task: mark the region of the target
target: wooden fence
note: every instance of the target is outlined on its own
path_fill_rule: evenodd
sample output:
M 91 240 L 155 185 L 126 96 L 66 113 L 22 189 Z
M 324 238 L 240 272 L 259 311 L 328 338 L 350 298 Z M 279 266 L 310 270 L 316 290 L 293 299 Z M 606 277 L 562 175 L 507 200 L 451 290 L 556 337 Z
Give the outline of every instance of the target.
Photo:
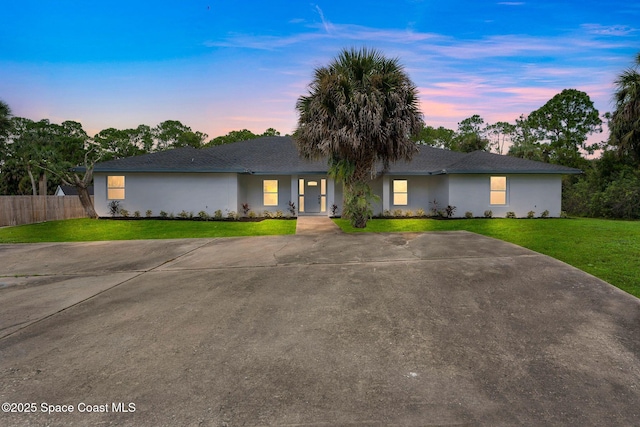
M 71 196 L 0 196 L 0 226 L 5 226 L 27 224 L 38 222 L 87 217 L 79 199 L 75 194 Z

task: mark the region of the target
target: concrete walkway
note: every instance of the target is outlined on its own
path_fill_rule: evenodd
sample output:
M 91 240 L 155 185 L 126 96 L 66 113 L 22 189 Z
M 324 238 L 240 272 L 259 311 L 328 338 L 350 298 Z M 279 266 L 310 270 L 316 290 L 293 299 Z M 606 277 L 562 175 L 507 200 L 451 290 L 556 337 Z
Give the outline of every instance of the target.
M 341 230 L 332 220 L 332 219 L 326 216 L 300 216 L 297 218 L 296 235 L 309 235 L 311 236 L 325 234 L 342 234 Z
M 368 426 L 548 426 L 640 426 L 640 300 L 566 264 L 515 245 L 466 232 L 437 233 L 378 233 L 298 235 L 211 239 L 0 245 L 0 402 L 5 403 L 35 403 L 34 413 L 0 412 L 0 426 L 82 425 L 157 426 L 189 425 Z

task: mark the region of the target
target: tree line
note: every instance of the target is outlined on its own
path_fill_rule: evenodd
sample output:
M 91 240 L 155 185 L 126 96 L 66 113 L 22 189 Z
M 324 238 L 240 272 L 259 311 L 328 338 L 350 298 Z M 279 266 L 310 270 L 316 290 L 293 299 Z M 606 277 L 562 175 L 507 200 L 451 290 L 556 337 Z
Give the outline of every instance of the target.
M 265 136 L 276 136 L 281 134 L 275 129 L 271 127 L 261 134 L 256 134 L 246 129 L 232 131 L 225 135 L 207 140 L 208 134 L 196 131 L 176 120 L 167 120 L 154 127 L 142 124 L 135 128 L 127 129 L 106 128 L 91 138 L 77 121 L 66 121 L 61 124 L 52 123 L 48 120 L 35 121 L 20 117 L 11 117 L 11 110 L 7 104 L 0 100 L 0 195 L 39 195 L 52 194 L 59 184 L 77 185 L 70 171 L 73 166 L 84 165 L 91 167 L 96 161 L 104 161 L 155 152 L 174 148 L 187 147 L 202 148 Z
M 575 89 L 565 89 L 536 110 L 509 122 L 486 123 L 478 114 L 460 121 L 456 130 L 426 125 L 416 119 L 388 132 L 411 134 L 412 144 L 424 144 L 446 149 L 465 152 L 481 150 L 582 169 L 584 174 L 565 177 L 563 181 L 563 209 L 572 215 L 640 219 L 640 52 L 630 67 L 622 72 L 615 81 L 614 111 L 601 116 L 586 93 Z M 8 195 L 29 194 L 51 194 L 60 183 L 76 186 L 81 194 L 91 182 L 93 163 L 186 146 L 201 148 L 261 137 L 281 135 L 277 130 L 270 128 L 260 135 L 244 129 L 207 140 L 208 136 L 174 120 L 165 121 L 154 127 L 141 125 L 133 129 L 108 128 L 90 137 L 78 122 L 71 121 L 55 124 L 46 120 L 36 121 L 12 116 L 8 105 L 0 100 L 0 194 Z M 327 103 L 339 98 L 316 99 L 312 92 L 308 97 L 301 97 L 297 106 L 303 120 L 309 113 L 309 120 L 317 120 L 325 114 L 329 124 L 338 119 L 351 120 L 357 112 L 344 109 L 345 117 L 341 119 L 333 114 L 342 110 L 336 105 L 332 111 Z M 589 135 L 602 132 L 603 119 L 607 121 L 610 132 L 607 140 L 592 144 L 587 143 Z M 333 168 L 337 174 L 351 172 L 343 157 L 334 159 Z M 75 173 L 70 168 L 84 164 L 86 173 Z M 381 133 L 372 126 L 372 138 Z M 297 137 L 301 138 L 303 125 L 297 129 Z M 410 94 L 413 86 L 407 80 L 406 87 Z M 332 90 L 318 86 L 318 91 L 326 89 L 330 96 Z M 386 94 L 387 99 L 395 99 L 395 94 Z M 310 141 L 319 135 L 309 134 Z

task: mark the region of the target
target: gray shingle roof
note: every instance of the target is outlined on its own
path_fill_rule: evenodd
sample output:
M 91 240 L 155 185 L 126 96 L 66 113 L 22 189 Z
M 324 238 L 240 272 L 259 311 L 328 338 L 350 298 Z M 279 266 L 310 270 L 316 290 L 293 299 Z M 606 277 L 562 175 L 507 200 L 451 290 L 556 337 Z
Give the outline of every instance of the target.
M 308 161 L 300 157 L 293 141 L 290 137 L 264 137 L 256 139 L 200 149 L 186 147 L 99 163 L 95 165 L 94 172 L 225 172 L 267 174 L 327 173 L 327 161 Z M 457 152 L 425 146 L 421 146 L 411 162 L 398 162 L 390 166 L 389 174 L 435 174 L 468 173 L 517 173 L 570 174 L 581 173 L 576 169 L 479 151 L 468 153 Z

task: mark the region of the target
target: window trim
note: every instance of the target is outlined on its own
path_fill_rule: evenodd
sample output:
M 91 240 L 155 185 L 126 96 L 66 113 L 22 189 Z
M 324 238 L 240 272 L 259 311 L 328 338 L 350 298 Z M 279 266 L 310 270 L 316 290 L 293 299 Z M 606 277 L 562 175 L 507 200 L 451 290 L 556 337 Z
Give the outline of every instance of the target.
M 394 206 L 408 206 L 408 180 L 406 179 L 393 179 L 392 186 L 393 207 Z M 406 191 L 397 191 L 396 188 L 396 182 L 400 183 L 401 182 L 405 183 L 404 184 L 404 190 Z M 396 196 L 402 196 L 400 195 L 404 195 L 405 202 L 403 203 L 396 203 Z
M 489 202 L 490 206 L 508 206 L 508 181 L 507 176 L 490 176 L 490 183 Z M 500 178 L 504 180 L 504 188 L 498 188 L 494 189 L 494 179 L 497 179 Z M 494 194 L 496 196 L 501 195 L 504 200 L 503 203 L 493 203 Z M 502 183 L 496 182 L 497 185 Z M 502 187 L 502 185 L 499 186 Z
M 106 180 L 107 192 L 107 200 L 125 200 L 126 193 L 125 188 L 126 184 L 124 175 L 108 175 Z M 115 185 L 110 182 L 112 178 L 121 178 L 122 182 L 122 185 Z M 113 192 L 117 192 L 122 191 L 122 197 L 113 197 L 111 196 Z
M 279 196 L 278 192 L 279 188 L 279 183 L 277 179 L 263 179 L 263 206 L 279 206 Z M 271 182 L 271 183 L 275 182 L 275 191 L 267 191 L 267 182 Z M 275 195 L 275 203 L 267 203 L 267 196 L 272 196 Z

